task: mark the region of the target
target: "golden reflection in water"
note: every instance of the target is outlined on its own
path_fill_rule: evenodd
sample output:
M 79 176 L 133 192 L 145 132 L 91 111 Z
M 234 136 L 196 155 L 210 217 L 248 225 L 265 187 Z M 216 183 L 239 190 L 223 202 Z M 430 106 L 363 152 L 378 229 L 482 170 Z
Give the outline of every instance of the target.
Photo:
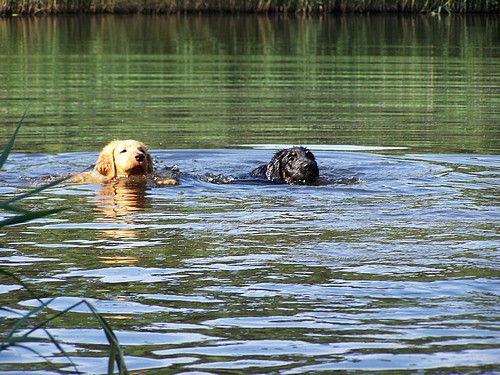
M 122 264 L 131 264 L 139 262 L 140 259 L 136 257 L 128 256 L 98 256 L 97 258 L 101 260 L 102 263 L 111 265 Z
M 137 178 L 121 178 L 111 181 L 104 185 L 98 194 L 97 198 L 98 202 L 96 210 L 99 215 L 101 220 L 109 222 L 109 219 L 119 224 L 125 224 L 129 225 L 135 223 L 134 214 L 142 211 L 151 204 L 146 196 L 147 184 L 147 179 L 137 175 Z M 105 229 L 98 231 L 106 238 L 136 238 L 138 235 L 138 231 L 134 229 L 118 229 Z M 105 259 L 109 263 L 117 262 L 126 263 L 131 263 L 137 261 L 137 258 L 125 257 L 123 259 L 113 258 Z

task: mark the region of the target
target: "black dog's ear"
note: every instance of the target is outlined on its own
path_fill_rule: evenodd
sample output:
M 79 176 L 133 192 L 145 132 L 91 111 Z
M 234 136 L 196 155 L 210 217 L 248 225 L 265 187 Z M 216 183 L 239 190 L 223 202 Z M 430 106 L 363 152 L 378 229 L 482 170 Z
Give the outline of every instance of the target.
M 269 162 L 267 166 L 266 177 L 270 180 L 281 178 L 283 178 L 283 170 L 282 166 L 283 158 L 286 154 L 287 150 L 283 148 L 283 150 L 278 151 L 272 158 L 270 162 Z

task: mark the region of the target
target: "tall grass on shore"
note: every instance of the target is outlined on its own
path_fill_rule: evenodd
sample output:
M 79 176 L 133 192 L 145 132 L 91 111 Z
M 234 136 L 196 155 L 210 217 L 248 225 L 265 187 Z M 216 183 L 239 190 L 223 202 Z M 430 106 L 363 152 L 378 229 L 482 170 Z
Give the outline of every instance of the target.
M 456 13 L 481 12 L 486 13 L 498 13 L 500 9 L 500 0 L 354 0 L 119 0 L 0 0 L 0 15 L 7 15 L 81 13 L 171 13 L 184 12 L 188 13 L 211 12 L 227 12 L 231 13 L 246 12 L 267 13 L 265 12 L 291 13 L 354 12 L 427 12 Z

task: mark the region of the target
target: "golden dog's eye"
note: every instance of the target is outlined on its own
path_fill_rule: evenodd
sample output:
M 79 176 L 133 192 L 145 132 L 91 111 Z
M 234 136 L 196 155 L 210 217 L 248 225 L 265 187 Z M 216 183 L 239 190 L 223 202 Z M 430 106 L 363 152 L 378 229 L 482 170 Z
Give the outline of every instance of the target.
M 123 153 L 127 152 L 126 148 L 125 150 L 124 148 L 121 152 L 120 150 L 120 153 Z

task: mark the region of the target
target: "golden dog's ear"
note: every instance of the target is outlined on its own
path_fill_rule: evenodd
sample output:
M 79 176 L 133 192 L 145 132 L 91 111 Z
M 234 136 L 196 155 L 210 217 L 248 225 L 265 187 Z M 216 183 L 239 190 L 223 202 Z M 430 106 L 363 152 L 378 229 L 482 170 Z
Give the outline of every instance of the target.
M 151 155 L 148 150 L 147 152 L 146 150 L 147 166 L 147 173 L 153 173 L 154 169 L 153 168 L 153 160 Z
M 116 170 L 114 158 L 114 151 L 119 141 L 113 141 L 105 146 L 101 152 L 98 158 L 94 169 L 99 173 L 109 179 L 116 178 Z

